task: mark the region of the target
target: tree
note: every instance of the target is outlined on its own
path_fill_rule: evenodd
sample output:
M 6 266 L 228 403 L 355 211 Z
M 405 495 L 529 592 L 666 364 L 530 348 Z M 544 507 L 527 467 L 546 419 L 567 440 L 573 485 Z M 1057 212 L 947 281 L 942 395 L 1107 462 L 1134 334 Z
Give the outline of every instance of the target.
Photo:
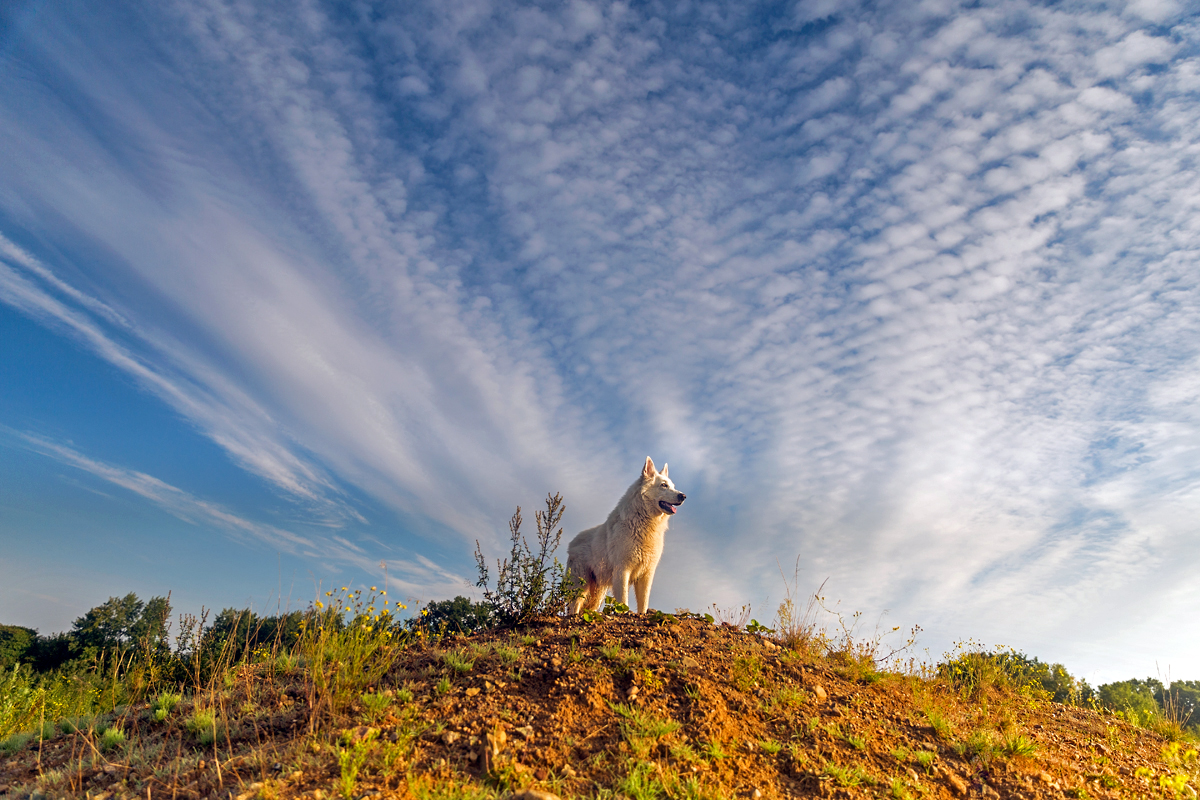
M 96 655 L 108 652 L 121 652 L 132 646 L 141 646 L 147 649 L 158 649 L 167 647 L 167 623 L 171 608 L 168 597 L 155 597 L 145 604 L 132 592 L 123 597 L 111 597 L 104 603 L 93 608 L 74 622 L 71 637 L 79 653 Z
M 406 621 L 406 626 L 411 630 L 423 629 L 427 631 L 470 634 L 486 629 L 491 623 L 491 607 L 485 603 L 474 603 L 469 598 L 459 595 L 452 600 L 432 601 L 416 616 Z
M 1157 694 L 1156 698 L 1166 714 L 1173 719 L 1178 721 L 1183 728 L 1195 727 L 1200 729 L 1200 681 L 1173 681 L 1166 692 Z
M 1158 716 L 1161 710 L 1157 697 L 1162 696 L 1163 686 L 1161 682 L 1152 678 L 1148 678 L 1144 681 L 1135 679 L 1101 685 L 1098 690 L 1099 700 L 1107 708 L 1130 715 L 1134 715 L 1140 720 L 1146 720 Z
M 0 668 L 10 668 L 21 663 L 29 663 L 32 655 L 31 651 L 37 641 L 38 635 L 36 630 L 20 626 L 0 625 Z

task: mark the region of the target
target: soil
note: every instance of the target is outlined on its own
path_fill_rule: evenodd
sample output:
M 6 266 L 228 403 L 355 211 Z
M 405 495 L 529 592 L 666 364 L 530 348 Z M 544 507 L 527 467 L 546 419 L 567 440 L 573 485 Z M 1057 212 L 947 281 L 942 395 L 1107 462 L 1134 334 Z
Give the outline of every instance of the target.
M 375 690 L 391 697 L 390 707 L 373 715 L 364 707 L 335 727 L 314 724 L 311 689 L 301 675 L 266 677 L 258 667 L 244 667 L 227 685 L 223 700 L 228 723 L 217 743 L 202 747 L 186 729 L 187 703 L 165 722 L 155 722 L 149 705 L 118 710 L 129 743 L 102 753 L 94 733 L 60 734 L 0 758 L 0 797 L 191 798 L 475 797 L 482 787 L 504 793 L 535 788 L 563 797 L 637 794 L 636 785 L 622 783 L 632 771 L 656 781 L 672 797 L 699 797 L 1098 798 L 1165 796 L 1158 777 L 1180 774 L 1164 757 L 1165 739 L 1113 716 L 996 690 L 965 700 L 943 681 L 883 672 L 847 658 L 802 656 L 767 639 L 700 619 L 629 614 L 547 621 L 517 633 L 489 633 L 407 648 Z M 364 760 L 352 787 L 337 782 L 357 752 Z

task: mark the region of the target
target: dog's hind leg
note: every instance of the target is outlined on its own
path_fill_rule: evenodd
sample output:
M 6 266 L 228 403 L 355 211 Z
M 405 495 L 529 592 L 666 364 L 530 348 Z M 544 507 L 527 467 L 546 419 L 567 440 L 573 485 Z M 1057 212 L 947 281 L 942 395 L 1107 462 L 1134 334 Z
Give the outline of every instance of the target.
M 597 582 L 588 583 L 586 597 L 580 597 L 580 603 L 592 611 L 599 611 L 602 606 L 604 597 L 606 593 L 606 587 Z

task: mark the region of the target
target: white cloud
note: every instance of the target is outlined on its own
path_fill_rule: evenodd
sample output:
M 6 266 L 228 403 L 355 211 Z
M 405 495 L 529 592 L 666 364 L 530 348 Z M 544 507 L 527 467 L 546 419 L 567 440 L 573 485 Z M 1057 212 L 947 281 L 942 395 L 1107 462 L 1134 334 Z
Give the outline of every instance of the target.
M 1057 659 L 1089 651 L 1061 642 L 1105 632 L 1099 613 L 1144 595 L 1190 602 L 1183 567 L 1148 587 L 1162 564 L 1197 565 L 1181 532 L 1200 475 L 1187 465 L 1197 421 L 1184 413 L 1197 341 L 1197 125 L 1194 29 L 1145 29 L 1177 13 L 1163 4 L 1130 6 L 1133 15 L 1016 2 L 1001 6 L 798 4 L 770 26 L 736 6 L 659 16 L 652 9 L 578 2 L 545 11 L 469 3 L 390 7 L 367 29 L 312 7 L 303 25 L 285 10 L 216 0 L 174 8 L 186 27 L 174 69 L 196 100 L 143 92 L 141 114 L 117 114 L 131 99 L 106 92 L 131 78 L 76 68 L 72 79 L 109 112 L 145 157 L 134 164 L 108 153 L 81 122 L 47 100 L 20 121 L 4 106 L 19 158 L 0 170 L 11 190 L 0 198 L 14 240 L 81 238 L 110 255 L 90 285 L 62 277 L 91 272 L 77 256 L 44 268 L 5 249 L 7 302 L 66 326 L 165 398 L 252 471 L 348 519 L 352 505 L 336 487 L 352 486 L 455 531 L 463 541 L 496 528 L 513 502 L 563 488 L 579 528 L 600 518 L 646 452 L 670 460 L 691 500 L 673 526 L 693 546 L 666 561 L 655 591 L 680 603 L 707 604 L 696 584 L 735 598 L 801 552 L 811 577 L 847 599 L 955 635 L 997 636 Z M 214 108 L 211 138 L 189 132 Z M 36 212 L 55 208 L 61 231 Z

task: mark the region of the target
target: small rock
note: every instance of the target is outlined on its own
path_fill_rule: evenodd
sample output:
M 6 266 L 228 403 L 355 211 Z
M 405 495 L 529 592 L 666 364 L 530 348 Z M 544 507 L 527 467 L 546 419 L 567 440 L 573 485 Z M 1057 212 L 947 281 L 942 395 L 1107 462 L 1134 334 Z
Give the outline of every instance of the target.
M 906 767 L 906 773 L 910 780 L 915 782 L 919 781 L 919 777 L 916 771 L 911 767 Z
M 627 693 L 627 698 L 631 701 L 635 700 L 638 694 L 638 688 L 635 684 L 635 686 L 631 686 Z
M 551 666 L 557 668 L 561 667 L 562 663 L 561 658 L 553 657 L 550 661 Z
M 320 789 L 316 789 L 311 793 L 312 800 L 324 800 L 325 796 L 325 792 Z
M 1049 784 L 1053 783 L 1053 778 L 1048 772 L 1044 771 L 1040 771 L 1037 775 L 1038 779 L 1044 783 Z
M 981 787 L 982 795 L 989 800 L 997 800 L 1000 796 L 997 790 L 985 784 Z
M 534 730 L 532 726 L 526 725 L 526 726 L 515 728 L 513 732 L 520 734 L 526 739 L 531 739 L 534 735 Z
M 754 800 L 759 800 L 763 795 L 762 791 L 756 787 L 753 790 L 750 796 Z
M 494 685 L 491 681 L 485 680 L 484 687 L 485 690 L 490 692 L 494 689 Z
M 562 768 L 562 774 L 569 778 L 575 778 L 577 775 L 576 771 L 569 765 L 567 765 Z
M 813 692 L 818 701 L 824 703 L 828 697 L 826 690 L 820 685 L 817 685 L 813 688 Z
M 694 669 L 699 668 L 700 665 L 698 661 L 690 656 L 684 656 L 679 663 L 686 669 Z
M 535 778 L 539 781 L 544 781 L 548 779 L 549 775 L 548 770 L 544 767 L 538 767 L 534 772 Z
M 108 764 L 103 767 L 103 771 L 108 774 L 114 774 L 120 771 L 122 769 L 118 766 L 113 764 Z M 203 767 L 204 762 L 200 762 L 200 768 L 204 768 Z
M 461 734 L 457 732 L 446 730 L 441 737 L 442 741 L 447 745 L 451 745 L 461 738 Z
M 538 789 L 527 789 L 520 793 L 514 794 L 509 796 L 508 800 L 561 800 L 558 795 Z
M 947 773 L 947 778 L 952 787 L 958 794 L 965 795 L 968 791 L 968 784 L 959 776 L 953 773 Z
M 303 772 L 298 770 L 293 772 L 288 776 L 288 780 L 296 782 L 300 781 L 303 777 Z
M 506 682 L 497 680 L 496 682 L 495 680 L 495 685 L 500 688 L 504 688 L 508 685 L 507 684 Z
M 480 689 L 476 687 L 472 687 L 465 690 L 466 696 L 471 697 L 478 695 L 480 693 Z

